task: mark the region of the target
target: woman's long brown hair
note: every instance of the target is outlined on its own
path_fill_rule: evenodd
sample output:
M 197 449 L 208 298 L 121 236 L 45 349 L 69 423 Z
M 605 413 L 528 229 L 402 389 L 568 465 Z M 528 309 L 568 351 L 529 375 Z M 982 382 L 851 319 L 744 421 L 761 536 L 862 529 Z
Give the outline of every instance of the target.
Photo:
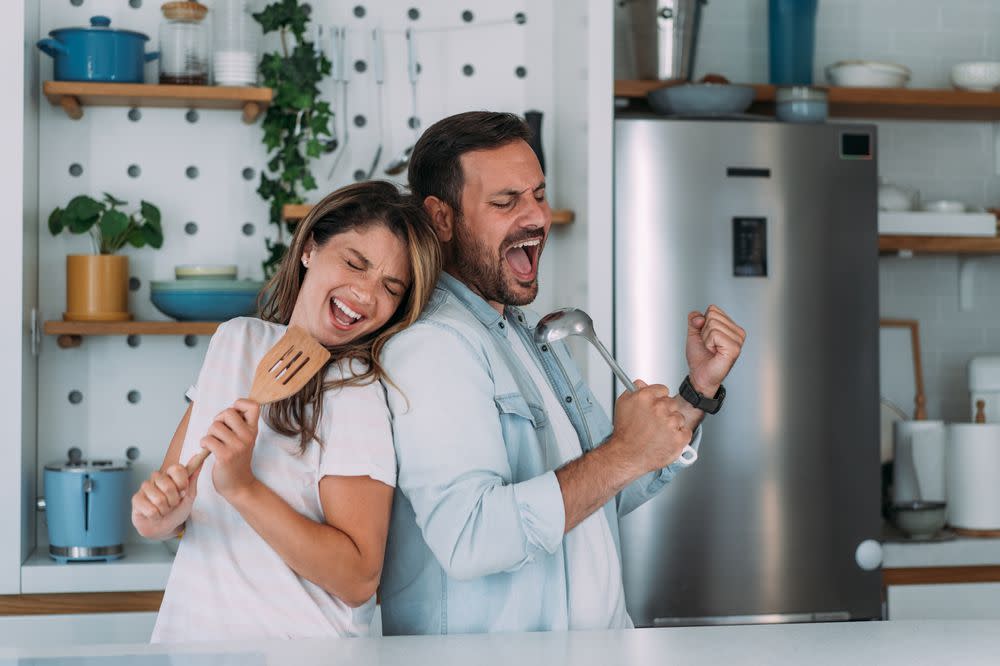
M 380 330 L 331 349 L 331 364 L 347 359 L 356 359 L 362 362 L 364 372 L 330 382 L 324 381 L 326 367 L 314 377 L 298 394 L 269 406 L 265 413 L 265 420 L 272 429 L 285 436 L 300 438 L 300 452 L 314 439 L 322 446 L 317 431 L 321 416 L 324 391 L 351 385 L 366 384 L 387 377 L 379 361 L 382 349 L 390 337 L 415 322 L 428 302 L 441 268 L 441 254 L 437 238 L 421 205 L 391 183 L 384 181 L 369 181 L 346 186 L 326 196 L 299 222 L 286 255 L 261 295 L 260 313 L 263 320 L 285 325 L 289 323 L 306 270 L 301 260 L 309 239 L 320 248 L 332 237 L 341 233 L 382 225 L 405 243 L 411 269 L 410 284 L 394 314 Z M 352 369 L 358 364 L 348 361 Z

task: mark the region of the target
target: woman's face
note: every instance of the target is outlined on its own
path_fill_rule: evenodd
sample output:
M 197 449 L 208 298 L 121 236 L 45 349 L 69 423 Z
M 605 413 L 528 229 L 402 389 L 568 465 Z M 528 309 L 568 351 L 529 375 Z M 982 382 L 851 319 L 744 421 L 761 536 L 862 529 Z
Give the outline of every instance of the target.
M 330 237 L 322 247 L 309 240 L 301 258 L 307 269 L 291 316 L 290 325 L 301 326 L 325 346 L 341 345 L 382 328 L 395 312 L 411 280 L 411 268 L 404 242 L 382 224 L 373 224 L 366 227 L 350 230 Z

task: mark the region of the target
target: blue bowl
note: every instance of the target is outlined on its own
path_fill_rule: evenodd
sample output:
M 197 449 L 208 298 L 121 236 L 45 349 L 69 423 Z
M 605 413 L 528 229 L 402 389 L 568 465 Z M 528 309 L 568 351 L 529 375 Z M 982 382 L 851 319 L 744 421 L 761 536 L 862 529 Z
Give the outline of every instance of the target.
M 197 289 L 181 289 L 171 288 L 169 283 L 164 284 L 153 282 L 151 286 L 151 301 L 158 310 L 169 317 L 182 321 L 224 321 L 236 317 L 255 314 L 258 294 L 264 283 L 259 282 L 247 283 L 240 286 L 221 286 L 214 288 L 207 286 Z
M 647 94 L 648 102 L 655 112 L 667 114 L 690 116 L 718 116 L 740 114 L 746 111 L 754 101 L 755 89 L 750 86 L 730 84 L 707 84 L 685 84 L 656 89 Z

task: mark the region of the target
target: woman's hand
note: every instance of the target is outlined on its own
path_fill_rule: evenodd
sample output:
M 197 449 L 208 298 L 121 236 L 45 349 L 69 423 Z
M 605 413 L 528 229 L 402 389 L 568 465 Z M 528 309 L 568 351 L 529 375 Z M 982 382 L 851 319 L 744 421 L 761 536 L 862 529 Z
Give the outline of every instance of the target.
M 220 413 L 210 427 L 206 436 L 201 439 L 201 446 L 210 450 L 215 457 L 212 477 L 214 485 L 219 494 L 231 502 L 234 497 L 251 488 L 256 481 L 251 465 L 254 445 L 258 434 L 259 404 L 248 399 L 241 399 L 236 401 L 232 407 Z
M 200 468 L 189 477 L 187 469 L 181 464 L 173 464 L 162 471 L 154 471 L 132 497 L 132 521 L 139 534 L 147 538 L 161 540 L 173 537 L 189 516 L 196 496 L 197 480 L 200 473 Z

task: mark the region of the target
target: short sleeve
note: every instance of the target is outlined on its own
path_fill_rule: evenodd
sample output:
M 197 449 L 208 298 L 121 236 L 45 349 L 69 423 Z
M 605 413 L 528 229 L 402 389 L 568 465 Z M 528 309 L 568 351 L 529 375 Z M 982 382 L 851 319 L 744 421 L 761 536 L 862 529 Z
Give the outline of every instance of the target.
M 348 386 L 329 390 L 324 399 L 324 413 L 322 417 L 321 436 L 323 444 L 319 468 L 319 476 L 368 476 L 395 488 L 396 482 L 396 460 L 393 443 L 390 415 L 386 402 L 385 390 L 377 380 L 368 384 L 359 386 Z

